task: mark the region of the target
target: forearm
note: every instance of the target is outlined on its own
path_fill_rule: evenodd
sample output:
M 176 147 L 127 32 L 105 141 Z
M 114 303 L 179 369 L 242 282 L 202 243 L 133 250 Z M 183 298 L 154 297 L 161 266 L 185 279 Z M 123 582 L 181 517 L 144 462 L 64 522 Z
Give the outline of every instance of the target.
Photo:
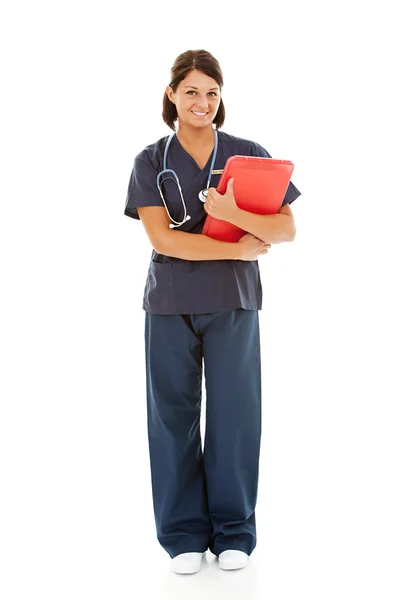
M 255 214 L 238 208 L 234 213 L 230 221 L 233 224 L 265 242 L 273 244 L 292 241 L 295 236 L 295 227 L 292 218 L 287 215 L 281 213 L 266 215 Z
M 238 260 L 238 245 L 235 243 L 219 241 L 202 234 L 195 234 L 174 230 L 170 230 L 167 234 L 162 242 L 156 251 L 167 256 L 194 261 L 199 260 L 227 260 L 225 259 Z

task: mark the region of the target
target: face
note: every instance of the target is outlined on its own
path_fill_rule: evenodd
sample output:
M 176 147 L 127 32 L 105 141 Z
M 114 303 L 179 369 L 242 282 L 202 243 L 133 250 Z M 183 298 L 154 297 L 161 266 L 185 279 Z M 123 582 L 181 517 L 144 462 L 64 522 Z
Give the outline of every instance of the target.
M 193 70 L 179 84 L 175 94 L 169 85 L 166 90 L 169 98 L 176 106 L 179 122 L 198 128 L 210 127 L 217 113 L 221 99 L 221 94 L 219 86 L 214 79 L 208 76 L 201 71 Z

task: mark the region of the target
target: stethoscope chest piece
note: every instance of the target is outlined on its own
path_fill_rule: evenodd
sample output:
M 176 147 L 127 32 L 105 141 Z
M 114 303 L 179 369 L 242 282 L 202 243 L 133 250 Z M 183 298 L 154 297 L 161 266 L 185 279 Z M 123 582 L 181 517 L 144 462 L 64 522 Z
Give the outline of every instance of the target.
M 198 195 L 199 200 L 204 203 L 206 202 L 206 200 L 208 193 L 208 189 L 204 189 L 200 191 Z

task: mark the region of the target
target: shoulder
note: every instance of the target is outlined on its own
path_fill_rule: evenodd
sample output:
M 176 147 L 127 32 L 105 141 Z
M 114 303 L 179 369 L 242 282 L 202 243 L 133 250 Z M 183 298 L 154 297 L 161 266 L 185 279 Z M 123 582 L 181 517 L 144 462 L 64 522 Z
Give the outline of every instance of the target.
M 256 142 L 248 139 L 232 135 L 222 131 L 219 131 L 219 138 L 221 143 L 226 147 L 227 151 L 231 154 L 241 154 L 251 156 L 270 157 L 270 156 L 266 149 Z
M 148 145 L 136 155 L 135 160 L 136 164 L 144 162 L 152 166 L 157 167 L 162 156 L 169 136 L 164 136 L 153 143 Z

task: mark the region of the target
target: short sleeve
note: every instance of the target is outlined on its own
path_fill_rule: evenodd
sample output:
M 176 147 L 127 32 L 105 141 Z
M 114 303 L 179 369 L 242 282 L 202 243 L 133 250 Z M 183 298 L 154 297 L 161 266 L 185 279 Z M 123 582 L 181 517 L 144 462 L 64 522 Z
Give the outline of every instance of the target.
M 281 207 L 292 202 L 302 194 L 295 185 L 290 181 L 285 195 L 281 205 Z M 260 144 L 254 143 L 256 154 L 254 155 L 262 157 L 273 158 Z
M 152 164 L 146 151 L 142 151 L 135 159 L 129 182 L 126 201 L 125 205 L 124 214 L 135 219 L 140 219 L 137 208 L 144 206 L 158 206 L 163 207 L 164 205 L 157 187 L 157 174 L 156 170 Z

